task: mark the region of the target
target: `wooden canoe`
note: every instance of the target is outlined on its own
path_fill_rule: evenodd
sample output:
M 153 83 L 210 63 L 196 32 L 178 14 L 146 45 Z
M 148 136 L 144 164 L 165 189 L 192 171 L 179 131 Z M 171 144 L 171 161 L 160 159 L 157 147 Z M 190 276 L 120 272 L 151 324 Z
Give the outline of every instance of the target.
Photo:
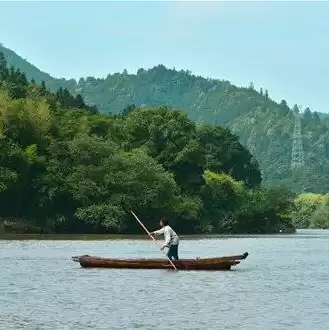
M 108 268 L 139 269 L 172 269 L 172 266 L 167 259 L 116 259 L 96 257 L 97 256 L 82 255 L 84 256 L 78 256 L 72 257 L 72 260 L 80 263 L 81 267 L 88 268 L 92 268 L 96 267 L 101 268 Z M 178 261 L 172 261 L 178 270 L 228 270 L 232 267 L 240 263 L 240 261 L 246 259 L 249 253 L 245 252 L 244 254 L 240 255 L 220 257 L 218 258 L 212 258 L 182 259 Z

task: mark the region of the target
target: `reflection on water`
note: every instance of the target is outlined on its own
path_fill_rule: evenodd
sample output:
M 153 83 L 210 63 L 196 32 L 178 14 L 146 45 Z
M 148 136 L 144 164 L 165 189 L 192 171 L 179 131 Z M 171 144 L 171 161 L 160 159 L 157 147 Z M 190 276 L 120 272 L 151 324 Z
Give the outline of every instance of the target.
M 59 240 L 0 240 L 0 329 L 161 329 L 241 329 L 245 330 L 304 329 L 328 329 L 329 319 L 329 287 L 328 272 L 329 230 L 303 230 L 293 235 L 246 236 L 203 239 L 199 238 L 182 240 L 180 246 L 180 257 L 210 257 L 249 252 L 248 258 L 230 272 L 173 272 L 162 270 L 133 270 L 81 269 L 79 264 L 71 261 L 71 256 L 86 254 L 113 257 L 162 257 L 151 241 L 136 239 L 114 240 Z

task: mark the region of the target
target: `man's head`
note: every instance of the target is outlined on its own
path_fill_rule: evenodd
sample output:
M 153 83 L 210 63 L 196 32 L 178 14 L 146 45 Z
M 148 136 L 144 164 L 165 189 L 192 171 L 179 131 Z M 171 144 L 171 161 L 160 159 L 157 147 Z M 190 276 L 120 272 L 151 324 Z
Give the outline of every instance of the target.
M 168 221 L 165 219 L 161 219 L 160 222 L 160 226 L 163 227 L 168 225 Z

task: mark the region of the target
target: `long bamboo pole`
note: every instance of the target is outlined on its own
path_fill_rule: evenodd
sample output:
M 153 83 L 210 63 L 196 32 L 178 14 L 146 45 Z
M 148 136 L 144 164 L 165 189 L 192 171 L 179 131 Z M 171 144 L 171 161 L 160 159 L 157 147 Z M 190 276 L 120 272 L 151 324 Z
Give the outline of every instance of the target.
M 167 258 L 175 270 L 177 271 L 177 269 L 174 264 L 168 256 L 161 250 L 156 242 L 156 240 L 154 238 L 143 224 L 139 219 L 136 214 L 132 211 L 131 212 L 132 214 L 139 223 L 143 228 L 151 239 L 152 239 L 154 243 L 157 247 Z

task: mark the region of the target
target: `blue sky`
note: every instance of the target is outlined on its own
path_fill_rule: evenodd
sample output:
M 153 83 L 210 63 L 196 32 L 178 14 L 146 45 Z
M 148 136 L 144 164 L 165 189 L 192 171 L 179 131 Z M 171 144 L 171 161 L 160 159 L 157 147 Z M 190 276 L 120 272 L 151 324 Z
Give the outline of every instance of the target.
M 161 64 L 178 69 L 189 69 L 194 73 L 209 77 L 230 80 L 233 84 L 247 86 L 251 80 L 257 89 L 261 87 L 268 89 L 271 97 L 276 100 L 285 99 L 291 105 L 296 103 L 315 111 L 329 112 L 329 102 L 327 96 L 329 92 L 329 2 L 298 2 L 294 1 L 260 2 L 233 1 L 229 2 L 163 2 L 157 1 L 133 2 L 77 2 L 48 2 L 18 2 L 0 2 L 0 41 L 7 47 L 12 49 L 38 67 L 56 77 L 77 78 L 90 75 L 105 77 L 108 73 L 121 72 L 125 69 L 132 73 L 141 67 L 148 68 Z

